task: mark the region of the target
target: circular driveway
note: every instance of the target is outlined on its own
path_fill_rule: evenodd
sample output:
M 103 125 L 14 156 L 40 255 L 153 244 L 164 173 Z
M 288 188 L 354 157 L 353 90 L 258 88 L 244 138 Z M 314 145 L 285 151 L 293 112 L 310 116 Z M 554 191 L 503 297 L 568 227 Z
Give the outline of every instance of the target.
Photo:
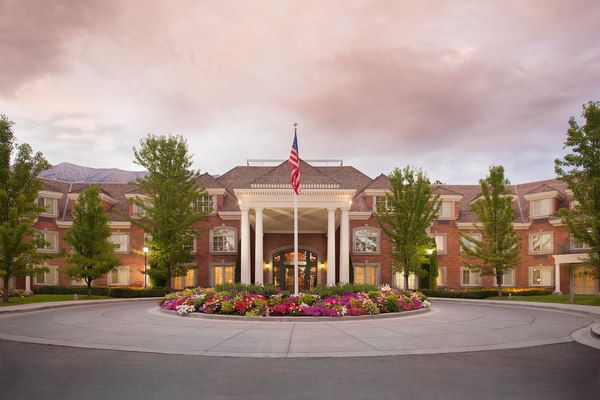
M 297 322 L 267 322 L 241 318 L 234 321 L 183 317 L 162 313 L 153 302 L 141 302 L 80 306 L 0 316 L 0 339 L 25 342 L 100 349 L 213 356 L 256 357 L 336 357 L 447 353 L 527 347 L 559 343 L 571 342 L 570 333 L 594 322 L 593 318 L 577 314 L 529 307 L 524 307 L 435 301 L 431 311 L 423 314 L 394 318 L 345 321 Z

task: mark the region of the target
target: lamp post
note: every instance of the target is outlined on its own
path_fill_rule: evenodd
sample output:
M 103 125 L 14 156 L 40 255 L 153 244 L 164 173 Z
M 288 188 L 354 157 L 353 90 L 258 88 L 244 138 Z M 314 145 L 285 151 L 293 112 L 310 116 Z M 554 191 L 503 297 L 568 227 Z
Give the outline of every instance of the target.
M 144 259 L 144 289 L 147 289 L 147 277 L 146 273 L 147 259 L 147 255 L 149 248 L 146 246 L 143 247 Z
M 429 289 L 432 289 L 432 277 L 431 279 L 432 273 L 431 256 L 433 253 L 434 249 L 430 248 L 428 250 L 427 248 L 427 253 L 429 256 Z

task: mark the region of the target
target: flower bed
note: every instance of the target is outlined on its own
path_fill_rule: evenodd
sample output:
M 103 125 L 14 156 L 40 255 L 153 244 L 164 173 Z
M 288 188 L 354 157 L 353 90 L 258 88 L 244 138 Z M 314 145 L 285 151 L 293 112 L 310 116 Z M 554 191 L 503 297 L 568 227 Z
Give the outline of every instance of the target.
M 166 310 L 177 311 L 181 316 L 191 312 L 198 312 L 208 314 L 238 315 L 250 317 L 265 316 L 308 316 L 317 317 L 321 316 L 334 317 L 370 315 L 416 310 L 423 308 L 429 308 L 430 304 L 424 295 L 418 292 L 402 291 L 384 286 L 367 292 L 353 292 L 327 296 L 323 297 L 313 293 L 301 293 L 296 296 L 279 293 L 268 295 L 259 294 L 248 291 L 233 291 L 195 288 L 169 294 L 161 301 L 161 307 Z
M 19 289 L 15 289 L 12 288 L 8 289 L 9 293 L 9 297 L 14 298 L 22 298 L 29 297 L 33 295 L 33 293 L 31 290 Z M 0 289 L 0 299 L 3 295 L 3 289 Z

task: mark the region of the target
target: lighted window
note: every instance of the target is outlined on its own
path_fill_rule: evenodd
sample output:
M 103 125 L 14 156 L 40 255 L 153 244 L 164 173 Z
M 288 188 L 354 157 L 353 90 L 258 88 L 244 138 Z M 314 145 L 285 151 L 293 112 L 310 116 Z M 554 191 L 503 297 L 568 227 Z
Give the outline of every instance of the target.
M 211 252 L 224 252 L 231 253 L 236 251 L 236 233 L 235 229 L 229 228 L 216 228 L 212 230 L 211 239 Z
M 539 233 L 535 234 L 530 234 L 529 238 L 530 240 L 530 252 L 535 254 L 536 253 L 542 253 L 540 254 L 548 253 L 552 253 L 553 249 L 553 237 L 552 233 Z
M 211 285 L 215 285 L 227 283 L 233 283 L 235 278 L 234 265 L 216 265 L 211 268 L 212 272 L 211 276 L 212 280 Z
M 110 237 L 110 242 L 116 245 L 117 245 L 115 252 L 120 253 L 127 253 L 129 250 L 129 237 L 128 233 L 118 232 L 114 233 L 112 233 Z
M 187 287 L 191 287 L 196 286 L 196 269 L 194 265 L 186 271 L 186 275 L 182 276 L 174 277 L 172 280 L 172 286 L 174 289 L 181 290 Z
M 445 267 L 438 267 L 438 274 L 436 280 L 436 286 L 441 287 L 443 287 L 447 285 L 446 280 L 447 282 L 447 268 Z
M 441 219 L 453 219 L 454 217 L 454 202 L 450 201 L 441 201 L 440 206 L 438 212 L 438 218 Z
M 108 273 L 108 285 L 115 285 L 124 286 L 129 285 L 129 266 L 119 266 Z
M 435 241 L 436 247 L 436 249 L 438 254 L 444 254 L 447 252 L 446 241 L 446 235 L 442 234 L 431 234 Z
M 472 270 L 468 268 L 461 268 L 461 285 L 464 286 L 477 286 L 481 284 L 480 274 L 479 271 Z
M 58 285 L 58 266 L 52 266 L 46 265 L 49 271 L 43 272 L 38 272 L 34 277 L 34 285 Z
M 538 267 L 529 267 L 529 282 L 530 286 L 553 286 L 553 267 L 549 266 L 540 266 Z
M 354 284 L 368 284 L 377 285 L 379 281 L 379 267 L 376 265 L 354 265 Z
M 404 274 L 400 272 L 396 272 L 395 274 L 394 272 L 394 285 L 395 287 L 403 290 L 408 289 L 417 289 L 418 287 L 418 279 L 417 275 L 413 273 L 409 274 L 408 281 L 408 288 L 405 287 L 405 283 Z
M 548 198 L 549 199 L 543 199 L 533 200 L 530 202 L 531 210 L 531 217 L 546 217 L 551 215 L 553 211 L 552 208 L 552 199 Z
M 39 252 L 58 252 L 58 233 L 51 231 L 37 231 L 36 235 L 44 241 L 44 243 L 40 243 L 37 247 Z
M 374 229 L 362 228 L 364 229 L 356 229 L 355 232 L 354 251 L 357 253 L 375 253 L 379 251 L 379 231 Z
M 57 206 L 58 200 L 56 199 L 45 197 L 38 197 L 37 200 L 37 205 L 45 208 L 45 211 L 40 215 L 45 216 L 57 216 Z

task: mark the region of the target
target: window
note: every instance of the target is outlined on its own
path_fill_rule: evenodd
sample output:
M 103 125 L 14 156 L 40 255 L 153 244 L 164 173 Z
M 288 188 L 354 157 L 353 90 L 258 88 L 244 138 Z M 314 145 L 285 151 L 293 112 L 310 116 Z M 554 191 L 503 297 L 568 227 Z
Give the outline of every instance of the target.
M 465 253 L 464 252 L 462 245 L 466 246 L 467 247 L 472 250 L 476 250 L 476 244 L 468 240 L 462 235 L 460 237 L 461 247 L 460 249 L 461 253 Z M 482 234 L 466 234 L 466 236 L 468 236 L 480 241 L 482 240 Z
M 439 254 L 446 254 L 447 250 L 446 245 L 446 235 L 444 234 L 432 234 L 433 239 L 434 238 L 436 246 L 437 252 Z
M 198 198 L 198 199 L 196 203 L 196 211 L 208 213 L 210 213 L 214 211 L 214 197 L 210 195 L 203 195 Z
M 375 229 L 367 228 L 359 228 L 361 229 L 356 229 L 354 235 L 355 239 L 354 244 L 354 253 L 377 253 L 379 250 L 379 231 Z
M 234 265 L 216 265 L 211 267 L 211 285 L 216 285 L 226 283 L 234 283 Z
M 530 286 L 553 286 L 553 267 L 547 266 L 540 266 L 538 267 L 529 267 L 529 282 Z
M 85 281 L 85 279 L 81 278 L 71 278 L 71 285 L 76 286 L 80 286 L 87 285 Z
M 379 279 L 379 266 L 374 264 L 372 265 L 354 265 L 354 284 L 367 284 L 378 285 Z
M 454 202 L 450 201 L 441 201 L 440 206 L 438 212 L 438 219 L 454 219 Z
M 212 230 L 211 239 L 211 252 L 223 252 L 232 253 L 236 251 L 236 233 L 235 229 L 223 227 L 224 228 L 216 228 Z
M 445 267 L 438 267 L 438 274 L 436 280 L 436 286 L 441 287 L 447 286 L 447 268 Z
M 461 286 L 477 286 L 481 284 L 480 274 L 479 271 L 472 270 L 468 268 L 461 268 Z
M 553 252 L 553 234 L 548 232 L 549 233 L 544 233 L 530 234 L 529 238 L 530 248 L 529 246 L 530 253 L 539 254 L 545 254 Z
M 544 217 L 550 216 L 553 212 L 552 207 L 552 203 L 553 199 L 548 198 L 546 199 L 531 200 L 530 205 L 531 203 L 531 217 L 535 218 Z
M 384 195 L 377 195 L 379 196 L 374 196 L 374 199 L 375 211 L 380 213 L 385 212 L 389 212 L 393 211 L 392 207 L 388 204 L 388 200 L 386 196 Z
M 509 269 L 511 270 L 508 270 L 503 273 L 502 286 L 514 286 L 515 284 L 515 270 L 513 269 Z M 497 280 L 495 276 L 494 277 L 494 286 L 497 286 Z
M 190 253 L 194 254 L 197 253 L 197 239 L 195 238 L 193 238 L 191 242 L 189 244 L 185 245 L 185 248 L 189 249 Z
M 394 272 L 394 286 L 400 289 L 417 289 L 418 287 L 418 276 L 413 273 L 409 274 L 408 281 L 409 288 L 405 288 L 405 279 L 404 274 L 400 272 L 396 272 L 395 274 Z
M 47 210 L 40 215 L 42 216 L 57 216 L 57 203 L 57 199 L 50 198 L 46 197 L 38 197 L 37 200 L 37 205 L 45 208 Z
M 129 266 L 119 266 L 108 273 L 108 285 L 117 285 L 122 286 L 129 285 Z
M 41 272 L 37 273 L 34 277 L 34 285 L 58 285 L 58 267 L 56 266 L 45 265 L 49 270 L 46 272 Z
M 146 212 L 143 207 L 137 204 L 133 204 L 132 215 L 134 217 L 138 217 L 138 218 L 143 216 L 147 213 Z
M 124 233 L 118 232 L 116 233 L 112 233 L 110 237 L 110 242 L 118 246 L 117 248 L 116 246 L 115 252 L 120 253 L 127 253 L 129 250 L 129 237 L 128 233 Z
M 174 289 L 181 290 L 187 287 L 191 287 L 196 285 L 196 265 L 192 263 L 191 267 L 187 271 L 185 276 L 174 277 L 172 285 Z
M 51 231 L 37 231 L 38 236 L 46 242 L 38 245 L 38 252 L 58 252 L 58 233 Z

